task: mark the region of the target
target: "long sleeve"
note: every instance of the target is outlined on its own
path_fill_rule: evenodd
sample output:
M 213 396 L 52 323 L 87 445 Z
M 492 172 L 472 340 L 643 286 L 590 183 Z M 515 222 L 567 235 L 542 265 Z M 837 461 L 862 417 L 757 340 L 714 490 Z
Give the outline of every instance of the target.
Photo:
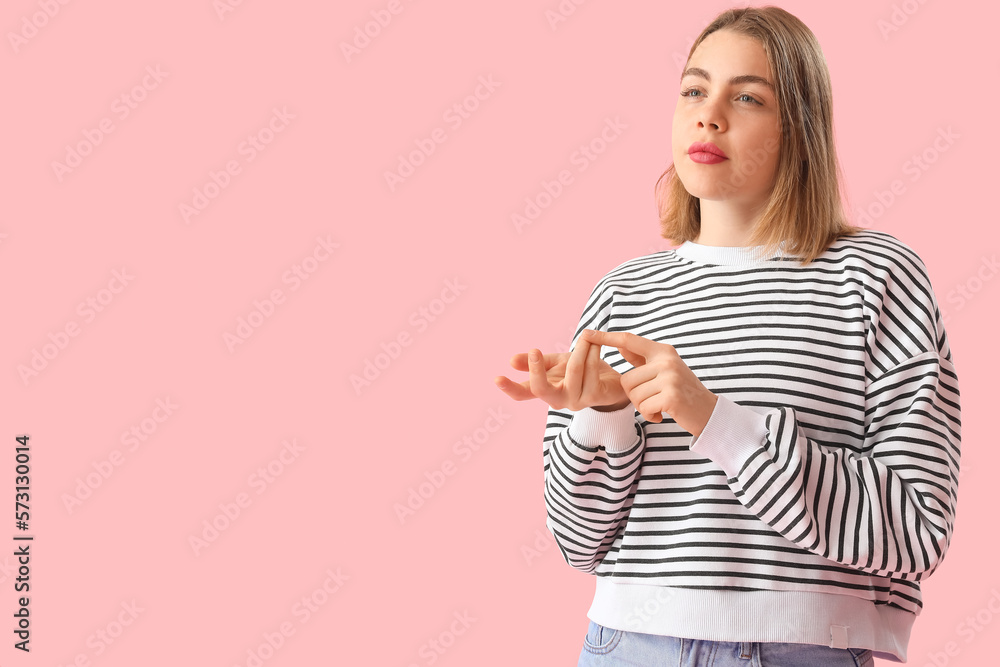
M 958 380 L 940 313 L 922 264 L 914 254 L 908 266 L 901 263 L 894 274 L 873 281 L 869 305 L 863 435 L 849 446 L 833 446 L 803 432 L 796 409 L 782 406 L 756 410 L 721 396 L 702 435 L 692 441 L 691 450 L 715 461 L 727 473 L 729 485 L 742 505 L 786 538 L 806 550 L 865 573 L 915 581 L 932 573 L 943 559 L 951 539 L 956 509 L 961 432 Z
M 547 515 L 546 525 L 554 537 L 566 562 L 584 572 L 593 572 L 610 548 L 627 519 L 634 494 L 632 488 L 641 464 L 644 441 L 633 407 L 630 405 L 616 412 L 602 413 L 589 408 L 576 412 L 550 410 L 545 437 L 544 497 Z
M 640 468 L 644 446 L 644 433 L 636 418 L 635 409 L 631 404 L 618 411 L 602 412 L 588 408 L 578 411 L 549 409 L 543 438 L 544 498 L 547 516 L 546 526 L 553 535 L 566 562 L 575 568 L 588 573 L 593 572 L 609 550 L 627 520 L 634 495 L 634 485 Z M 584 328 L 597 328 L 606 325 L 612 298 L 604 296 L 607 278 L 599 283 L 592 292 L 571 345 L 573 350 Z

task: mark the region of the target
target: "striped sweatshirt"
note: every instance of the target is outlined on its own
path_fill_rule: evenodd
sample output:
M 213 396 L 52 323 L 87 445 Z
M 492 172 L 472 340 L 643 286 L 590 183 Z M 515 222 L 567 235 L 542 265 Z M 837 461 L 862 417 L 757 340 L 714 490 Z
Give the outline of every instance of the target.
M 616 412 L 549 410 L 543 440 L 545 522 L 569 566 L 596 575 L 596 594 L 587 617 L 610 628 L 693 639 L 788 642 L 871 649 L 878 658 L 904 662 L 911 627 L 922 606 L 919 582 L 939 566 L 948 548 L 955 517 L 960 454 L 960 408 L 957 376 L 940 312 L 924 263 L 912 249 L 884 231 L 867 230 L 839 238 L 808 266 L 781 251 L 765 256 L 759 247 L 718 247 L 686 242 L 679 247 L 626 261 L 606 274 L 591 291 L 571 347 L 585 328 L 630 332 L 671 346 L 719 401 L 697 439 L 664 414 L 662 423 L 647 422 L 631 405 Z M 602 358 L 623 375 L 632 367 L 616 348 L 602 347 Z

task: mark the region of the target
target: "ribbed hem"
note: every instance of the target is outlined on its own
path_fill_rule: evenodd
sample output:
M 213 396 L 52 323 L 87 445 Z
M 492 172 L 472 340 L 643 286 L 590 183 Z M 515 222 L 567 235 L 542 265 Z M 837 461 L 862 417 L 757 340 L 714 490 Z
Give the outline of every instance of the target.
M 915 615 L 901 609 L 846 595 L 796 591 L 741 591 L 685 588 L 619 583 L 608 577 L 597 577 L 595 596 L 587 618 L 609 628 L 670 637 L 732 642 L 775 642 L 811 644 L 841 648 L 871 649 L 877 658 L 895 662 L 905 662 L 909 638 Z
M 710 458 L 722 468 L 730 478 L 736 477 L 750 456 L 765 446 L 768 431 L 766 425 L 766 415 L 746 406 L 739 405 L 723 395 L 717 395 L 718 399 L 709 420 L 699 436 L 693 437 L 690 447 L 691 451 Z
M 773 258 L 784 257 L 785 244 L 781 243 L 778 250 L 770 253 L 764 253 L 764 246 L 714 246 L 698 244 L 690 241 L 686 241 L 673 250 L 677 256 L 694 261 L 710 264 L 734 266 L 753 266 L 771 262 Z
M 620 410 L 604 412 L 588 408 L 572 413 L 572 420 L 569 427 L 569 434 L 572 440 L 583 446 L 592 448 L 602 446 L 609 452 L 623 452 L 635 446 L 640 441 L 635 426 L 635 408 L 630 404 Z

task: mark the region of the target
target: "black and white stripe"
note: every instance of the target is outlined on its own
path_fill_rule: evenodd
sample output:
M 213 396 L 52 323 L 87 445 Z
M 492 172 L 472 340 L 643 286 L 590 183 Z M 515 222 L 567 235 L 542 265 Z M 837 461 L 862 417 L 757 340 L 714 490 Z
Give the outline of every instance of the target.
M 666 251 L 630 260 L 610 271 L 593 289 L 577 330 L 627 331 L 672 345 L 710 391 L 766 416 L 767 437 L 729 474 L 721 463 L 691 447 L 692 437 L 665 414 L 663 423 L 649 423 L 633 411 L 629 422 L 617 417 L 618 442 L 603 444 L 574 441 L 570 422 L 584 416 L 563 410 L 550 410 L 543 440 L 547 524 L 567 562 L 580 570 L 624 582 L 736 590 L 797 590 L 851 595 L 917 612 L 922 604 L 918 581 L 933 572 L 945 554 L 953 530 L 959 467 L 960 411 L 957 377 L 939 309 L 924 264 L 913 251 L 887 233 L 869 230 L 839 239 L 808 267 L 782 257 L 750 264 L 714 264 Z M 632 367 L 615 348 L 604 348 L 604 358 L 623 374 Z

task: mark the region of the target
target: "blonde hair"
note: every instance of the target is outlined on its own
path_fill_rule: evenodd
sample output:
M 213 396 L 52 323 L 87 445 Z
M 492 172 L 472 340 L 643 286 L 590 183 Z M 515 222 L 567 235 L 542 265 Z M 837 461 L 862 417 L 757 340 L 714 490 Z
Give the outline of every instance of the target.
M 806 25 L 793 15 L 776 6 L 732 9 L 722 12 L 696 39 L 688 55 L 688 61 L 704 39 L 714 32 L 725 29 L 750 37 L 760 42 L 769 62 L 771 78 L 775 84 L 781 132 L 776 178 L 770 196 L 759 214 L 748 245 L 762 245 L 771 252 L 784 240 L 786 253 L 799 256 L 805 265 L 824 252 L 835 239 L 842 235 L 855 233 L 863 229 L 848 223 L 841 197 L 842 172 L 835 151 L 832 111 L 832 88 L 828 69 L 818 40 Z M 654 190 L 658 194 L 665 178 L 667 192 L 665 205 L 657 198 L 662 236 L 676 244 L 696 239 L 700 232 L 700 200 L 686 191 L 672 164 L 657 180 Z

